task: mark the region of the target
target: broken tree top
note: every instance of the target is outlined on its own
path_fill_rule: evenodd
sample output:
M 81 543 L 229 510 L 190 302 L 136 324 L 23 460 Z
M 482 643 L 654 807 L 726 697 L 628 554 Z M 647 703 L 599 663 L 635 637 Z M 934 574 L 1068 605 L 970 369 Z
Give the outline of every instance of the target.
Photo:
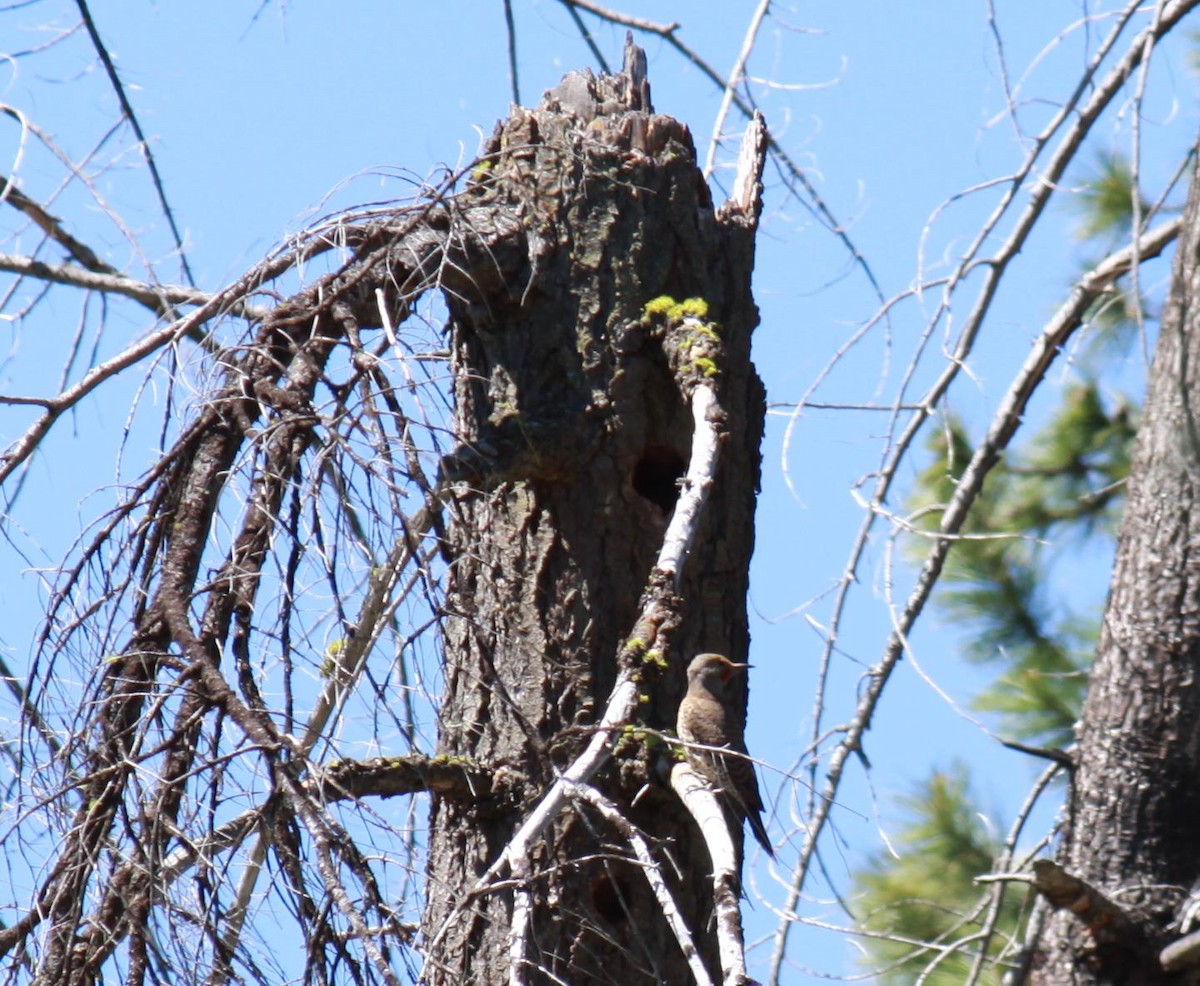
M 633 43 L 631 35 L 626 41 L 623 72 L 615 76 L 603 76 L 597 81 L 589 70 L 569 73 L 559 85 L 546 94 L 544 102 L 547 107 L 551 104 L 585 122 L 590 122 L 598 115 L 607 115 L 623 111 L 653 113 L 647 76 L 647 64 L 645 52 Z
M 565 126 L 583 132 L 585 139 L 621 150 L 637 152 L 652 157 L 661 153 L 671 140 L 681 141 L 695 154 L 688 129 L 673 118 L 654 115 L 646 72 L 646 57 L 643 50 L 627 39 L 623 69 L 619 74 L 595 76 L 589 69 L 568 73 L 557 86 L 546 92 L 536 111 L 515 107 L 509 120 L 501 125 L 487 150 L 493 153 L 500 150 L 517 150 L 526 131 L 531 143 L 553 141 L 552 132 Z
M 623 69 L 619 74 L 595 76 L 590 69 L 568 73 L 557 86 L 547 91 L 536 110 L 515 106 L 509 118 L 499 123 L 471 175 L 477 185 L 486 185 L 504 173 L 503 158 L 510 155 L 522 169 L 539 146 L 575 142 L 581 137 L 585 144 L 607 146 L 611 150 L 654 158 L 661 156 L 674 143 L 681 144 L 689 158 L 695 161 L 695 146 L 688 127 L 671 116 L 656 114 L 651 99 L 645 51 L 633 43 L 631 33 L 626 40 Z M 761 179 L 768 139 L 762 115 L 756 112 L 746 128 L 730 198 L 720 210 L 727 215 L 739 213 L 756 221 L 761 210 Z M 709 198 L 705 187 L 701 198 Z

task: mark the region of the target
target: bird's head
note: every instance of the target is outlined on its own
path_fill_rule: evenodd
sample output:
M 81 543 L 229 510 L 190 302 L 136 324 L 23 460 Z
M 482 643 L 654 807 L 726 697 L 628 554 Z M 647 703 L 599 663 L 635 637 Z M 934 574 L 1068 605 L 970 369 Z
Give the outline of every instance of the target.
M 713 692 L 719 693 L 723 686 L 737 673 L 743 673 L 751 666 L 743 663 L 736 663 L 721 655 L 713 653 L 704 653 L 696 656 L 688 666 L 687 675 L 689 687 L 698 684 Z

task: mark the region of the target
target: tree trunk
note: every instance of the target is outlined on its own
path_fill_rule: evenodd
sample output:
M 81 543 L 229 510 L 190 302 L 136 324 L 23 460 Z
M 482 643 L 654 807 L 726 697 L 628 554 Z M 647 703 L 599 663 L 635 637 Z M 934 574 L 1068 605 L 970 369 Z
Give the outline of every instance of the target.
M 1200 553 L 1191 549 L 1200 542 L 1200 427 L 1194 405 L 1200 398 L 1200 175 L 1193 179 L 1131 471 L 1127 501 L 1097 657 L 1079 731 L 1078 766 L 1074 776 L 1066 835 L 1059 858 L 1062 867 L 1121 908 L 1128 920 L 1112 921 L 1095 908 L 1064 908 L 1053 915 L 1036 960 L 1034 982 L 1042 984 L 1152 984 L 1196 981 L 1162 971 L 1157 954 L 1173 936 L 1165 932 L 1183 895 L 1200 876 Z
M 513 974 L 513 891 L 503 878 L 476 886 L 545 789 L 590 739 L 617 675 L 617 653 L 632 631 L 689 455 L 693 421 L 646 306 L 657 298 L 702 299 L 721 339 L 722 448 L 719 470 L 679 592 L 681 604 L 661 673 L 647 660 L 641 721 L 656 730 L 672 728 L 690 656 L 706 649 L 744 660 L 749 644 L 745 605 L 764 410 L 764 392 L 749 360 L 750 336 L 758 316 L 750 294 L 755 216 L 733 208 L 714 212 L 688 130 L 674 119 L 653 114 L 645 82 L 628 71 L 617 77 L 568 76 L 534 111 L 519 108 L 498 128 L 475 172 L 465 206 L 490 208 L 506 245 L 483 250 L 465 237 L 443 274 L 451 315 L 458 449 L 443 462 L 443 480 L 452 484 L 448 550 L 450 587 L 443 623 L 445 682 L 439 737 L 439 753 L 506 772 L 517 796 L 498 805 L 433 794 L 424 933 L 428 944 L 425 980 L 432 984 L 500 983 Z M 599 814 L 568 804 L 533 852 L 535 905 L 515 975 L 527 982 L 690 982 L 686 961 L 625 841 Z M 665 749 L 638 736 L 623 744 L 595 782 L 656 845 L 682 911 L 710 970 L 720 979 L 711 924 L 711 863 L 693 825 L 661 778 Z

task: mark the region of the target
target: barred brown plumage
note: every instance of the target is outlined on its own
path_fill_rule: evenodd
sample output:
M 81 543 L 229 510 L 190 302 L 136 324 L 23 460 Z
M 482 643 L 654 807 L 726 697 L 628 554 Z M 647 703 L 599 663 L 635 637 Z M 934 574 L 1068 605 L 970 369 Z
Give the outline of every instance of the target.
M 726 807 L 734 817 L 747 821 L 757 841 L 770 856 L 774 856 L 773 848 L 760 816 L 763 806 L 753 765 L 747 754 L 740 730 L 731 727 L 726 705 L 725 685 L 735 673 L 744 672 L 748 665 L 735 663 L 718 654 L 706 653 L 695 657 L 687 668 L 688 689 L 678 709 L 676 729 L 678 736 L 687 743 L 707 747 L 727 748 L 729 754 L 689 747 L 687 751 L 688 759 L 717 789 Z

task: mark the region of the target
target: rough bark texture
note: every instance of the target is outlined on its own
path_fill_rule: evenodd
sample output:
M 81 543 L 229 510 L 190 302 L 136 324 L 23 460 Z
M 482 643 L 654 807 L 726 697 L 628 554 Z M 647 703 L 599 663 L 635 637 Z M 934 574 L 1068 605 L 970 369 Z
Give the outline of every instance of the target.
M 692 420 L 644 309 L 661 296 L 704 299 L 724 345 L 722 403 L 728 412 L 720 472 L 682 585 L 683 619 L 672 635 L 666 669 L 647 685 L 644 721 L 655 729 L 672 727 L 690 656 L 708 649 L 744 660 L 749 645 L 745 606 L 765 395 L 749 360 L 750 335 L 758 316 L 750 294 L 754 221 L 713 207 L 686 127 L 649 107 L 648 90 L 623 76 L 599 78 L 572 74 L 533 111 L 518 108 L 493 136 L 464 205 L 474 215 L 492 211 L 492 229 L 505 231 L 484 250 L 466 238 L 443 274 L 451 309 L 459 450 L 445 464 L 445 478 L 456 481 L 448 539 L 451 577 L 444 629 L 446 679 L 438 749 L 522 777 L 526 796 L 521 806 L 486 811 L 458 797 L 433 796 L 425 935 L 430 944 L 425 979 L 432 984 L 507 982 L 512 894 L 501 886 L 464 901 L 464 895 L 499 854 L 528 809 L 588 739 L 615 679 L 617 649 L 630 634 L 689 452 Z M 620 836 L 596 816 L 569 807 L 553 825 L 535 860 L 536 906 L 527 948 L 529 982 L 622 983 L 690 981 L 683 956 Z M 703 845 L 653 766 L 663 755 L 631 741 L 596 781 L 658 845 L 709 968 L 719 973 L 707 915 L 711 910 L 710 866 Z
M 1196 413 L 1200 395 L 1200 182 L 1194 178 L 1136 448 L 1110 594 L 1079 737 L 1079 764 L 1074 779 L 1068 831 L 1060 857 L 1061 867 L 1125 909 L 1134 923 L 1091 921 L 1064 908 L 1053 916 L 1033 977 L 1038 984 L 1156 984 L 1200 981 L 1189 972 L 1169 976 L 1159 967 L 1158 950 L 1174 936 L 1164 933 L 1184 892 L 1200 877 L 1200 550 L 1200 540 L 1200 425 Z

